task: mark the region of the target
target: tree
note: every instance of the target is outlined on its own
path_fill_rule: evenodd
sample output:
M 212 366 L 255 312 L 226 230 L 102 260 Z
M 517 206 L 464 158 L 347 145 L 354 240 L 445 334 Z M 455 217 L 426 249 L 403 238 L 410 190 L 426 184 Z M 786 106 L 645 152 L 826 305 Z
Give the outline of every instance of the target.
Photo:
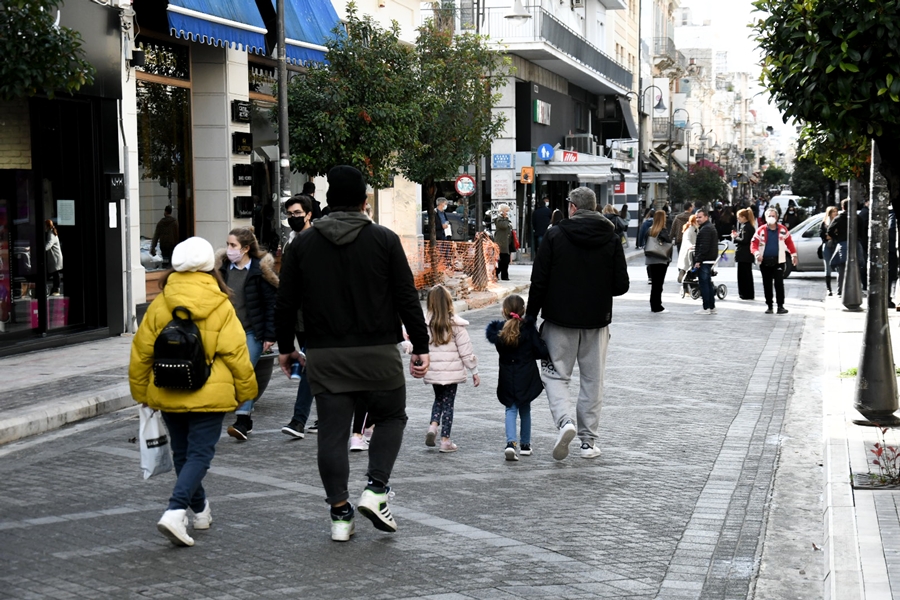
M 761 182 L 765 189 L 780 188 L 780 186 L 785 185 L 790 181 L 791 175 L 781 168 L 774 166 L 770 166 L 764 171 Z
M 817 207 L 824 207 L 827 202 L 831 181 L 823 172 L 821 168 L 811 158 L 797 158 L 794 163 L 794 168 L 791 177 L 791 189 L 794 194 L 814 200 Z
M 843 140 L 853 139 L 861 136 L 874 140 L 881 154 L 880 171 L 887 181 L 893 207 L 900 215 L 900 59 L 900 0 L 803 0 L 796 2 L 777 0 L 755 0 L 754 7 L 768 14 L 752 26 L 758 35 L 756 39 L 765 56 L 761 78 L 784 117 L 818 125 L 821 130 Z
M 0 5 L 0 67 L 0 102 L 23 99 L 42 93 L 51 98 L 59 91 L 71 93 L 92 82 L 95 68 L 83 59 L 82 40 L 79 33 L 69 28 L 56 26 L 57 13 L 56 8 L 63 0 L 4 0 Z
M 673 173 L 669 184 L 670 194 L 677 198 L 692 200 L 698 206 L 725 200 L 728 196 L 728 187 L 722 178 L 724 174 L 721 168 L 709 161 L 702 160 L 690 166 L 689 172 L 683 172 Z
M 347 164 L 355 167 L 367 176 L 369 184 L 376 189 L 390 186 L 392 177 L 398 173 L 397 161 L 400 149 L 415 138 L 422 115 L 418 82 L 415 72 L 415 50 L 399 40 L 399 26 L 395 21 L 389 30 L 384 30 L 369 16 L 359 17 L 355 4 L 350 2 L 347 9 L 346 33 L 339 25 L 334 31 L 334 36 L 326 41 L 328 64 L 317 64 L 291 79 L 288 92 L 290 112 L 289 122 L 292 170 L 313 175 L 325 175 L 334 165 Z
M 476 158 L 489 152 L 491 141 L 501 133 L 506 121 L 505 116 L 492 110 L 501 97 L 496 91 L 510 72 L 510 60 L 487 46 L 487 37 L 468 32 L 454 35 L 453 25 L 456 8 L 452 2 L 445 2 L 435 9 L 436 18 L 428 19 L 419 30 L 416 47 L 418 81 L 421 91 L 418 97 L 422 107 L 422 116 L 416 136 L 404 144 L 399 158 L 405 177 L 422 185 L 426 209 L 434 215 L 435 182 L 452 178 L 461 166 L 471 164 Z M 435 219 L 430 218 L 430 240 L 435 241 Z

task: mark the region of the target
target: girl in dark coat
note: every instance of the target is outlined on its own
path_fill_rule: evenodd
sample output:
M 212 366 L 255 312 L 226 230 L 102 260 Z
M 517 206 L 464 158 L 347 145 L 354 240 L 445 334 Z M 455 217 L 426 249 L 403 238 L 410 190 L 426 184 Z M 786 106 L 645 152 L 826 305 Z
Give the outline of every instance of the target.
M 508 461 L 518 460 L 516 438 L 516 416 L 520 417 L 519 455 L 532 455 L 530 442 L 531 428 L 531 403 L 544 389 L 536 363 L 538 359 L 550 360 L 548 350 L 532 322 L 524 322 L 525 302 L 519 295 L 510 295 L 504 301 L 502 307 L 503 320 L 492 321 L 486 328 L 486 338 L 497 347 L 500 363 L 497 393 L 499 401 L 506 407 L 506 418 L 505 422 L 507 442 L 504 455 Z
M 754 300 L 755 294 L 752 267 L 755 259 L 750 250 L 750 244 L 756 231 L 756 222 L 752 209 L 746 208 L 738 211 L 737 215 L 738 223 L 738 230 L 731 233 L 736 247 L 735 254 L 735 261 L 737 265 L 737 273 L 739 297 L 745 300 Z

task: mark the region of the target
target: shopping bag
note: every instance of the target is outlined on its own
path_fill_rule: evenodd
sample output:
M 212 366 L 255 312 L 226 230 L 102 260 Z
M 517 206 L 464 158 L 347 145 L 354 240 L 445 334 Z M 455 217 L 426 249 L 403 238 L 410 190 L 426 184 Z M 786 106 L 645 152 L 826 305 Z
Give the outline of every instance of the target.
M 173 470 L 173 464 L 168 441 L 167 433 L 163 423 L 161 413 L 145 405 L 140 405 L 139 410 L 140 417 L 139 432 L 139 440 L 141 456 L 141 467 L 144 480 L 152 476 Z
M 513 230 L 512 233 L 513 247 L 514 245 L 513 251 L 517 251 L 520 249 L 520 245 L 516 230 Z

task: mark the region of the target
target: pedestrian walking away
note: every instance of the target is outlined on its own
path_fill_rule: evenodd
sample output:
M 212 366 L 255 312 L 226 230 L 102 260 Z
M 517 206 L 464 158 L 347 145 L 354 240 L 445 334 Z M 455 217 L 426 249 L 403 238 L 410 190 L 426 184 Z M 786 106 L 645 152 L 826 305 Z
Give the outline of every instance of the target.
M 525 302 L 519 295 L 511 295 L 503 300 L 502 309 L 503 320 L 490 322 L 486 329 L 486 337 L 496 348 L 499 354 L 499 375 L 497 393 L 500 403 L 506 407 L 505 416 L 506 445 L 504 455 L 507 461 L 518 461 L 520 456 L 532 455 L 531 432 L 531 402 L 544 391 L 537 364 L 537 360 L 546 360 L 550 358 L 547 347 L 535 327 L 534 320 L 524 318 Z M 518 440 L 516 434 L 517 416 L 520 424 Z
M 592 190 L 579 186 L 567 198 L 569 217 L 547 233 L 544 242 L 544 249 L 534 262 L 526 314 L 529 319 L 543 318 L 541 337 L 546 343 L 550 358 L 541 361 L 541 375 L 558 435 L 552 454 L 555 460 L 563 460 L 569 454 L 569 444 L 577 433 L 582 443 L 580 456 L 593 459 L 601 454 L 597 445 L 606 356 L 614 297 L 627 293 L 629 281 L 623 246 L 612 222 L 596 212 L 596 198 Z M 574 415 L 568 389 L 576 361 L 580 372 L 580 389 Z
M 149 250 L 150 256 L 155 256 L 158 244 L 161 255 L 162 261 L 161 268 L 170 268 L 173 249 L 178 242 L 178 222 L 172 215 L 173 209 L 171 205 L 167 205 L 164 209 L 164 217 L 157 223 Z
M 534 239 L 534 256 L 539 251 L 540 245 L 547 230 L 550 225 L 552 214 L 549 205 L 549 197 L 544 196 L 540 204 L 532 214 L 532 224 Z
M 766 224 L 759 227 L 751 242 L 751 250 L 759 266 L 763 281 L 764 293 L 767 306 L 766 314 L 773 314 L 773 284 L 775 289 L 775 300 L 777 304 L 777 314 L 785 314 L 789 312 L 784 306 L 784 298 L 783 274 L 786 251 L 790 254 L 793 265 L 797 265 L 797 252 L 788 228 L 778 222 L 778 213 L 773 207 L 765 211 Z
M 822 241 L 822 257 L 824 264 L 826 275 L 826 289 L 828 297 L 833 295 L 831 284 L 832 280 L 832 260 L 837 247 L 837 242 L 828 234 L 829 228 L 838 215 L 838 210 L 836 206 L 829 206 L 826 210 L 823 220 L 820 226 L 819 235 Z
M 427 299 L 426 321 L 428 324 L 430 365 L 428 373 L 424 376 L 424 382 L 433 386 L 435 398 L 432 408 L 431 421 L 425 439 L 426 446 L 432 447 L 436 446 L 436 436 L 440 433 L 440 452 L 445 453 L 455 452 L 458 448 L 450 438 L 454 414 L 454 405 L 458 384 L 467 382 L 467 370 L 472 375 L 474 387 L 479 387 L 480 381 L 477 366 L 477 361 L 467 329 L 468 322 L 454 314 L 452 297 L 445 287 L 438 285 L 430 290 Z
M 411 270 L 399 237 L 388 228 L 375 224 L 364 212 L 367 196 L 365 179 L 357 169 L 345 165 L 333 167 L 328 174 L 327 204 L 331 209 L 328 215 L 313 222 L 312 229 L 296 237 L 284 254 L 276 308 L 276 329 L 281 370 L 289 377 L 292 362 L 305 364 L 318 415 L 318 467 L 331 513 L 331 539 L 346 542 L 355 533 L 354 508 L 350 503 L 348 439 L 355 407 L 363 403 L 375 428 L 368 449 L 367 483 L 357 504 L 359 511 L 380 531 L 395 532 L 398 527 L 388 504 L 393 493 L 388 484 L 401 444 L 407 420 L 405 379 L 399 347 L 405 326 L 413 347 L 409 369 L 413 377 L 422 379 L 429 370 L 428 334 Z M 306 357 L 294 349 L 296 313 L 303 308 Z
M 693 268 L 697 270 L 697 276 L 703 304 L 702 308 L 694 312 L 697 314 L 716 314 L 715 299 L 715 291 L 712 281 L 712 269 L 718 257 L 718 233 L 706 209 L 699 209 L 696 214 L 698 229 L 693 259 Z
M 665 277 L 672 255 L 672 240 L 665 226 L 666 216 L 665 211 L 659 210 L 654 213 L 653 223 L 648 233 L 645 249 L 645 263 L 651 281 L 650 308 L 653 313 L 662 313 L 666 310 L 662 303 L 662 294 Z
M 735 261 L 737 265 L 737 277 L 739 297 L 745 300 L 754 300 L 755 292 L 752 268 L 755 261 L 751 248 L 751 243 L 757 229 L 755 217 L 751 208 L 743 208 L 737 212 L 738 229 L 731 234 L 735 244 Z
M 150 304 L 132 343 L 129 371 L 130 390 L 135 401 L 161 411 L 168 430 L 177 479 L 167 509 L 157 524 L 158 530 L 177 546 L 193 546 L 194 540 L 187 531 L 189 514 L 193 515 L 193 530 L 207 530 L 212 522 L 212 513 L 202 482 L 210 466 L 221 431 L 225 413 L 234 411 L 240 402 L 254 398 L 257 393 L 257 383 L 246 342 L 246 335 L 227 293 L 228 289 L 216 268 L 213 247 L 203 238 L 193 237 L 175 246 L 172 256 L 173 271 L 166 273 L 160 282 L 162 291 Z M 204 360 L 209 367 L 208 378 L 202 387 L 194 391 L 157 387 L 153 372 L 155 342 L 160 333 L 171 321 L 175 308 L 186 310 L 201 334 Z
M 244 326 L 251 362 L 255 368 L 263 352 L 268 352 L 274 344 L 276 339 L 274 318 L 276 293 L 280 280 L 274 270 L 274 260 L 271 255 L 260 249 L 254 233 L 247 227 L 233 229 L 228 236 L 226 249 L 218 252 L 216 256 L 216 266 L 226 284 L 231 289 L 231 300 L 240 322 Z M 252 413 L 256 398 L 245 402 L 237 409 L 235 422 L 226 430 L 229 435 L 239 441 L 246 441 L 252 430 Z

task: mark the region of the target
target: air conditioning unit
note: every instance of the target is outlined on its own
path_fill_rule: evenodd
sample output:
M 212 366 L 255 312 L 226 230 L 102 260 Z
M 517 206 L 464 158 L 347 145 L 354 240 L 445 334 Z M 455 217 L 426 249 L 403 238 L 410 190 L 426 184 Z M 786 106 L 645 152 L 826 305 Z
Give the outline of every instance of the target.
M 565 147 L 580 153 L 592 154 L 596 154 L 596 143 L 594 137 L 589 134 L 578 134 L 578 135 L 565 136 Z
M 572 0 L 572 8 L 584 8 L 585 6 L 585 0 Z

